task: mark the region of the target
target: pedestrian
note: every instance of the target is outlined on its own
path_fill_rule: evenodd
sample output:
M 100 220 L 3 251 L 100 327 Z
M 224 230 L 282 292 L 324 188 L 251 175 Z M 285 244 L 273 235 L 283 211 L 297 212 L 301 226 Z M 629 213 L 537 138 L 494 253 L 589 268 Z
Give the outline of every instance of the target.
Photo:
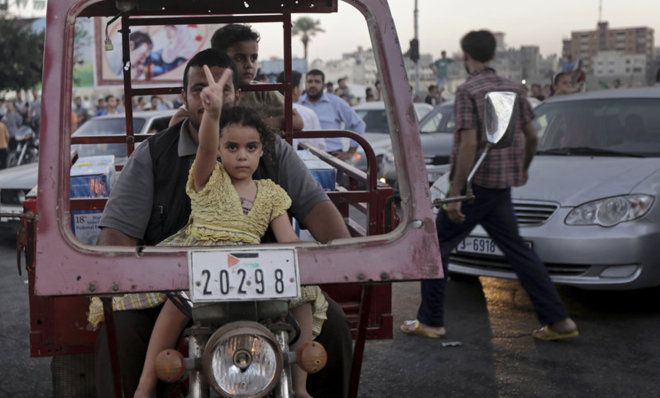
M 442 98 L 442 93 L 443 89 L 441 87 L 434 85 L 430 85 L 428 88 L 428 93 L 424 101 L 426 103 L 433 106 L 440 104 L 445 101 L 443 97 Z
M 569 71 L 564 71 L 557 73 L 553 79 L 552 95 L 567 95 L 576 93 L 581 91 L 581 87 L 574 84 L 573 77 L 573 72 Z
M 154 95 L 150 97 L 150 109 L 153 111 L 167 110 L 170 109 L 160 96 Z
M 89 119 L 90 117 L 89 111 L 84 104 L 82 98 L 79 96 L 74 96 L 74 104 L 73 111 L 76 113 L 78 125 L 81 125 Z
M 31 92 L 33 100 L 29 107 L 31 126 L 34 131 L 38 133 L 40 128 L 41 110 L 41 97 L 37 89 L 33 88 Z
M 104 115 L 113 115 L 123 113 L 123 107 L 120 107 L 120 103 L 119 105 L 117 98 L 114 95 L 110 94 L 105 97 L 105 105 L 106 103 L 105 112 L 101 114 Z
M 548 97 L 552 96 L 552 85 L 550 84 L 544 84 L 542 90 L 542 94 L 544 98 L 550 98 Z
M 9 134 L 8 130 L 6 126 L 3 122 L 3 116 L 0 115 L 0 169 L 5 169 L 7 166 L 8 155 L 9 149 Z
M 531 97 L 538 99 L 539 101 L 543 101 L 545 98 L 541 85 L 537 83 L 535 83 L 531 85 Z
M 314 111 L 298 103 L 301 96 L 301 87 L 302 74 L 295 70 L 291 72 L 292 96 L 293 107 L 303 120 L 303 131 L 316 131 L 321 130 L 320 120 Z M 299 138 L 293 140 L 292 146 L 298 149 L 298 145 L 304 143 L 312 145 L 320 149 L 325 150 L 325 144 L 322 138 Z M 284 83 L 285 79 L 284 72 L 281 72 L 277 78 L 277 83 Z
M 94 115 L 97 116 L 101 116 L 107 113 L 106 108 L 107 106 L 106 101 L 104 97 L 100 97 L 102 98 L 98 98 L 96 107 Z
M 430 63 L 430 67 L 434 73 L 436 78 L 436 85 L 440 88 L 444 89 L 447 81 L 448 75 L 448 69 L 450 64 L 453 63 L 453 59 L 447 58 L 446 50 L 441 51 L 441 58 L 438 59 L 431 64 Z
M 299 103 L 311 109 L 315 112 L 319 119 L 322 129 L 331 130 L 340 130 L 344 129 L 363 135 L 366 127 L 365 123 L 345 101 L 338 96 L 323 91 L 325 84 L 325 75 L 321 70 L 313 69 L 306 73 L 306 94 L 301 97 Z M 350 142 L 348 151 L 344 151 L 343 143 L 340 138 L 325 138 L 326 151 L 332 155 L 344 160 L 348 160 L 352 158 L 357 149 L 357 142 L 353 141 Z
M 488 65 L 495 55 L 496 43 L 494 35 L 488 31 L 470 31 L 460 42 L 464 57 L 464 63 L 470 77 L 456 90 L 455 109 L 456 124 L 451 162 L 450 185 L 449 196 L 457 196 L 465 192 L 467 176 L 476 159 L 485 149 L 481 128 L 484 124 L 485 94 L 495 91 L 510 91 L 518 93 L 518 116 L 512 121 L 514 138 L 510 147 L 492 150 L 474 177 L 473 189 L 475 197 L 473 202 L 455 202 L 448 204 L 438 214 L 436 223 L 445 278 L 421 281 L 422 300 L 415 320 L 404 321 L 400 329 L 405 333 L 434 338 L 443 337 L 446 333 L 444 319 L 444 307 L 446 280 L 450 252 L 480 223 L 504 254 L 530 298 L 542 327 L 531 332 L 535 338 L 543 340 L 557 340 L 577 337 L 578 333 L 577 325 L 570 319 L 555 287 L 552 282 L 544 265 L 532 249 L 528 247 L 520 237 L 511 199 L 511 187 L 523 185 L 527 180 L 527 170 L 535 153 L 537 142 L 532 110 L 523 96 L 520 85 L 499 76 Z
M 23 124 L 23 119 L 17 111 L 13 102 L 7 102 L 6 104 L 7 110 L 4 116 L 3 121 L 6 126 L 8 130 L 9 136 L 9 150 L 11 151 L 15 149 L 17 144 L 16 137 L 17 133 L 19 129 Z
M 30 114 L 30 105 L 29 101 L 23 99 L 23 94 L 21 90 L 17 90 L 16 93 L 16 98 L 13 103 L 16 111 L 21 117 L 24 123 L 28 123 Z
M 379 80 L 375 80 L 377 81 L 374 83 L 375 90 L 376 88 L 375 99 L 377 101 L 383 101 L 381 89 L 381 85 Z
M 373 90 L 371 87 L 367 87 L 365 90 L 365 102 L 372 102 L 376 101 L 375 95 L 373 94 Z
M 353 104 L 355 97 L 351 91 L 349 86 L 348 85 L 347 81 L 347 77 L 342 77 L 337 80 L 337 84 L 338 86 L 342 91 L 342 98 L 345 98 L 349 105 Z

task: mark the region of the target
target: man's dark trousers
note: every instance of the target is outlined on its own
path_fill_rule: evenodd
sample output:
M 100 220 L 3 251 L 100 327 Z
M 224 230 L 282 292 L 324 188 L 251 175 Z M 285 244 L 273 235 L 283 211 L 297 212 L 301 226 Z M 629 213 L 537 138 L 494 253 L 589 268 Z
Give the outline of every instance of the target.
M 512 203 L 510 189 L 491 189 L 474 186 L 475 201 L 471 203 L 463 202 L 462 211 L 466 218 L 462 224 L 453 223 L 448 217 L 446 211 L 440 211 L 436 220 L 436 226 L 439 239 L 444 275 L 447 276 L 449 254 L 479 223 L 502 251 L 518 277 L 519 281 L 530 297 L 540 322 L 544 325 L 553 323 L 567 318 L 567 313 L 555 287 L 551 281 L 544 265 L 535 252 L 526 245 L 520 236 Z M 421 281 L 422 301 L 418 311 L 417 319 L 424 324 L 435 327 L 444 326 L 444 303 L 446 279 L 433 279 Z

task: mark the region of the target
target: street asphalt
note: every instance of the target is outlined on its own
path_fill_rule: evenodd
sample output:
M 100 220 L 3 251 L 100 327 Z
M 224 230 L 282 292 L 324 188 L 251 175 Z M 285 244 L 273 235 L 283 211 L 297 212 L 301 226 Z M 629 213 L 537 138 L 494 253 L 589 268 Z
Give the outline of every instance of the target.
M 393 290 L 393 308 L 395 327 L 393 340 L 368 342 L 363 365 L 359 397 L 659 397 L 660 393 L 660 313 L 659 289 L 630 292 L 595 292 L 561 287 L 560 292 L 572 316 L 579 324 L 581 336 L 575 341 L 554 343 L 534 341 L 530 334 L 538 325 L 529 300 L 516 281 L 489 279 L 463 278 L 449 282 L 447 305 L 448 338 L 435 340 L 405 335 L 397 329 L 402 320 L 414 318 L 419 300 L 419 284 L 415 282 L 397 283 Z M 0 373 L 0 397 L 52 397 L 49 359 L 29 357 L 29 322 L 26 275 L 17 275 L 14 238 L 3 230 L 0 239 L 0 315 L 0 349 L 4 358 Z M 461 345 L 443 346 L 442 342 L 457 342 Z

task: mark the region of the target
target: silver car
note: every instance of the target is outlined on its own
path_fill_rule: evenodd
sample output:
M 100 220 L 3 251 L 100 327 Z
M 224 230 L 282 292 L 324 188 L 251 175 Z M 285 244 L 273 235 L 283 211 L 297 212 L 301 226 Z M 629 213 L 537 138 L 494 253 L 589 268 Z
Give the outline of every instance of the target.
M 613 90 L 550 98 L 535 110 L 539 136 L 538 154 L 529 169 L 529 181 L 525 186 L 513 189 L 512 195 L 521 236 L 537 253 L 545 264 L 554 282 L 589 289 L 635 289 L 660 285 L 660 209 L 657 203 L 660 193 L 660 88 Z M 516 278 L 501 252 L 482 228 L 478 227 L 456 249 L 451 256 L 449 268 L 453 273 L 511 278 Z M 432 188 L 433 196 L 442 196 L 447 189 L 447 176 L 443 176 Z
M 37 162 L 0 170 L 0 212 L 7 213 L 21 214 L 23 210 L 22 203 L 26 195 L 37 184 L 38 166 Z M 125 134 L 125 115 L 109 115 L 91 118 L 74 132 L 73 136 L 84 136 Z M 152 134 L 167 127 L 168 123 L 175 110 L 161 111 L 135 112 L 133 121 L 134 133 L 139 134 Z M 120 164 L 125 162 L 127 157 L 127 149 L 125 144 L 76 144 L 71 147 L 80 156 L 115 155 L 115 161 Z M 1 217 L 0 224 L 17 221 L 19 218 Z
M 384 177 L 391 185 L 396 179 L 396 169 L 394 165 L 394 158 L 386 109 L 383 101 L 378 101 L 374 102 L 368 102 L 355 106 L 354 109 L 358 116 L 365 122 L 366 126 L 364 136 L 371 146 L 377 158 L 379 173 L 379 177 Z M 426 103 L 414 103 L 414 107 L 418 122 L 434 108 Z M 366 159 L 363 149 L 359 148 L 357 153 L 353 160 L 354 165 L 363 170 L 366 170 Z

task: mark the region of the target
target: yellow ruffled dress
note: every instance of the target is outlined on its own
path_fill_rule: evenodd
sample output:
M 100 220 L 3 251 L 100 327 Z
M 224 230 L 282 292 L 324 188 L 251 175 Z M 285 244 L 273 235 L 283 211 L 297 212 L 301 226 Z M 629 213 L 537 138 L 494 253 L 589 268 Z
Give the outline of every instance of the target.
M 218 163 L 203 190 L 196 192 L 194 188 L 193 173 L 195 162 L 189 172 L 186 191 L 191 200 L 191 216 L 188 224 L 175 234 L 165 240 L 158 245 L 171 246 L 215 246 L 249 244 L 258 244 L 272 221 L 287 211 L 291 204 L 291 199 L 285 191 L 271 180 L 256 180 L 257 193 L 251 209 L 246 215 L 241 205 L 241 200 L 222 164 Z M 304 286 L 301 290 L 301 296 L 289 303 L 292 308 L 310 302 L 313 307 L 313 337 L 318 336 L 325 320 L 328 306 L 327 300 L 318 286 Z M 113 307 L 115 311 L 150 308 L 160 305 L 167 299 L 163 293 L 145 293 L 143 294 L 129 294 L 113 298 Z M 95 327 L 103 320 L 103 308 L 99 298 L 93 297 L 91 303 L 88 318 L 91 325 Z

